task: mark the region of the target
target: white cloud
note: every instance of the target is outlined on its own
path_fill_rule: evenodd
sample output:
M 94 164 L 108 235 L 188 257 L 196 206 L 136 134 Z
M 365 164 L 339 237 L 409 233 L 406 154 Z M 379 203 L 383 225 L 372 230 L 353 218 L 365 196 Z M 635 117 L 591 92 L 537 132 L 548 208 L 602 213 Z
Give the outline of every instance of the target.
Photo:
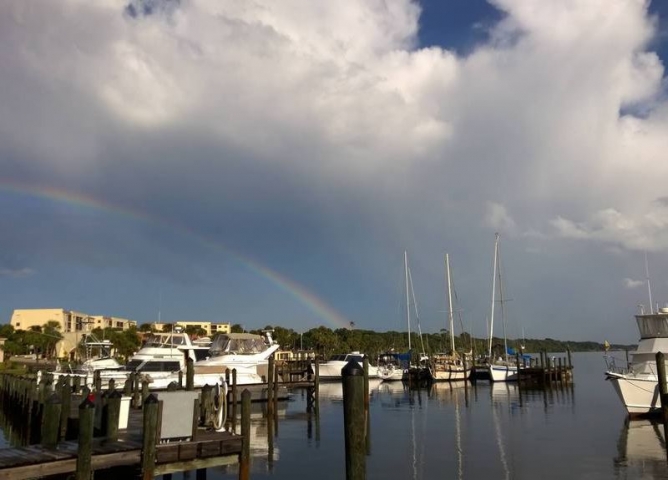
M 664 67 L 650 48 L 658 28 L 642 0 L 493 0 L 505 17 L 492 28 L 491 40 L 463 56 L 439 47 L 418 48 L 419 4 L 409 0 L 350 0 L 345 2 L 201 0 L 177 1 L 173 9 L 135 18 L 123 14 L 127 0 L 62 1 L 12 0 L 0 3 L 0 105 L 0 177 L 88 191 L 114 205 L 120 202 L 208 233 L 214 230 L 224 244 L 230 235 L 246 233 L 249 239 L 276 237 L 274 244 L 291 250 L 302 229 L 349 233 L 353 224 L 375 252 L 395 251 L 397 242 L 411 236 L 421 251 L 434 252 L 454 236 L 466 237 L 462 248 L 473 249 L 481 223 L 525 242 L 524 251 L 549 251 L 569 262 L 568 241 L 562 249 L 537 247 L 538 242 L 577 239 L 604 245 L 610 250 L 668 251 L 668 208 L 656 200 L 668 184 L 668 106 L 662 84 Z M 537 319 L 541 313 L 523 307 L 525 314 Z
M 484 220 L 485 224 L 493 229 L 511 234 L 515 233 L 517 227 L 515 222 L 504 205 L 492 202 L 487 202 L 487 208 Z
M 644 285 L 645 283 L 644 281 L 631 279 L 632 278 L 624 278 L 623 280 L 625 288 L 630 289 L 636 289 Z
M 28 277 L 34 274 L 35 272 L 34 270 L 26 267 L 17 269 L 11 268 L 0 268 L 0 277 L 6 277 L 21 278 Z

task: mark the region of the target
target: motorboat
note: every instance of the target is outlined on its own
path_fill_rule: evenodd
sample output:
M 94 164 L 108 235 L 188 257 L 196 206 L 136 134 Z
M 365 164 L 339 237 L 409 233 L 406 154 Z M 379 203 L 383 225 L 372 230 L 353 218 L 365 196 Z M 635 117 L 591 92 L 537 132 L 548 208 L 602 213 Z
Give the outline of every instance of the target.
M 355 361 L 362 367 L 365 356 L 366 355 L 358 351 L 354 351 L 347 354 L 339 354 L 331 356 L 329 360 L 319 364 L 319 376 L 320 380 L 341 380 L 341 370 L 351 361 Z M 375 378 L 379 377 L 378 372 L 378 367 L 370 365 L 368 374 L 369 378 Z M 312 366 L 315 372 L 315 365 Z
M 107 384 L 112 378 L 117 386 L 122 385 L 133 372 L 141 375 L 141 380 L 148 380 L 150 389 L 165 389 L 173 382 L 178 382 L 180 372 L 185 376 L 187 359 L 191 358 L 195 363 L 197 356 L 196 351 L 201 355 L 208 351 L 208 347 L 198 347 L 194 346 L 188 334 L 177 328 L 172 332 L 157 332 L 151 333 L 138 351 L 133 355 L 125 366 L 119 370 L 102 370 L 99 374 L 103 385 Z
M 264 383 L 268 372 L 268 358 L 281 347 L 271 338 L 271 331 L 266 331 L 265 336 L 247 333 L 232 333 L 216 335 L 209 349 L 208 358 L 196 362 L 194 366 L 194 384 L 196 388 L 206 385 L 212 385 L 218 382 L 221 376 L 225 375 L 226 369 L 232 370 L 236 369 L 237 385 Z
M 398 353 L 391 351 L 379 355 L 377 363 L 378 377 L 384 381 L 400 381 L 405 379 L 407 370 L 410 363 L 410 351 L 405 353 Z
M 635 316 L 640 334 L 640 339 L 637 349 L 629 352 L 630 361 L 626 364 L 625 360 L 621 365 L 617 365 L 617 360 L 606 352 L 605 360 L 607 365 L 606 378 L 611 382 L 627 411 L 632 417 L 651 413 L 661 408 L 656 360 L 656 353 L 661 352 L 668 352 L 668 307 L 663 307 L 656 312 L 652 311 L 648 314 L 641 310 L 639 314 Z

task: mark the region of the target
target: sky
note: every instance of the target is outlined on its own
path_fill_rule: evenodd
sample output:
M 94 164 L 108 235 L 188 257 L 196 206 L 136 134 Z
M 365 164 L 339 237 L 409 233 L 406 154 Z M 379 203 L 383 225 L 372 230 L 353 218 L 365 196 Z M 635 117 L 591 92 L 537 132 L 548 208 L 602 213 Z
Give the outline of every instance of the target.
M 407 252 L 421 330 L 434 333 L 448 325 L 444 256 L 449 253 L 458 326 L 484 338 L 491 312 L 494 235 L 498 234 L 507 336 L 634 343 L 639 337 L 633 316 L 641 304 L 649 308 L 645 257 L 655 305 L 668 303 L 668 102 L 665 66 L 668 59 L 668 2 L 633 0 L 421 0 L 346 0 L 341 2 L 204 0 L 12 0 L 0 3 L 0 269 L 0 321 L 9 322 L 13 308 L 61 308 L 134 319 L 140 322 L 192 320 L 239 323 L 248 330 L 276 324 L 303 332 L 317 326 L 406 331 L 404 257 Z M 497 303 L 494 334 L 501 335 Z

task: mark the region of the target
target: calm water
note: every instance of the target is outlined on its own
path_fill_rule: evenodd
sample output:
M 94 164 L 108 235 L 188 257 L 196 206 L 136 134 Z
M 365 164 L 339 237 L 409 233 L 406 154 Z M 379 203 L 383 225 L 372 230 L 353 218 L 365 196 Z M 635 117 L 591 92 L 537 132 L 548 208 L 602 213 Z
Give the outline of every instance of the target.
M 399 383 L 382 383 L 373 391 L 370 405 L 372 453 L 367 459 L 367 479 L 435 479 L 440 478 L 473 479 L 668 479 L 668 467 L 662 426 L 656 426 L 646 421 L 634 421 L 627 425 L 625 411 L 610 385 L 604 379 L 605 364 L 601 353 L 573 354 L 575 382 L 573 386 L 562 390 L 523 392 L 521 400 L 516 385 L 480 382 L 465 389 L 461 384 L 437 384 L 429 391 L 409 392 Z M 269 459 L 266 424 L 258 419 L 252 427 L 256 435 L 251 477 L 292 480 L 296 478 L 345 479 L 342 399 L 340 383 L 322 385 L 319 434 L 305 412 L 305 400 L 298 394 L 288 403 L 273 444 L 273 458 Z M 221 479 L 236 478 L 236 468 L 210 470 L 209 478 Z
M 466 388 L 461 384 L 436 383 L 431 390 L 408 391 L 399 383 L 382 383 L 373 390 L 370 404 L 371 424 L 371 455 L 367 457 L 367 478 L 372 479 L 561 479 L 668 479 L 668 465 L 662 427 L 643 421 L 626 422 L 626 414 L 612 388 L 604 379 L 605 364 L 601 353 L 573 354 L 575 384 L 570 388 L 519 393 L 514 384 L 492 384 L 480 381 Z M 345 479 L 342 389 L 340 384 L 323 384 L 321 388 L 320 423 L 306 413 L 306 399 L 297 391 L 292 401 L 281 404 L 278 432 L 271 445 L 267 438 L 267 425 L 260 411 L 256 412 L 252 421 L 252 477 L 291 480 L 296 478 Z M 208 471 L 208 479 L 223 480 L 237 478 L 237 467 L 222 467 Z M 195 479 L 193 471 L 187 478 Z

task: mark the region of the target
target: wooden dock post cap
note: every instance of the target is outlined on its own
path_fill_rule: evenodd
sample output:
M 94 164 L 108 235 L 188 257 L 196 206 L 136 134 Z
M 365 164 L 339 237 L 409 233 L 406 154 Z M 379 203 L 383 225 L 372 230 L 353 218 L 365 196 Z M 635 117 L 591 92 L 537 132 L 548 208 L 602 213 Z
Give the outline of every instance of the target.
M 350 360 L 341 370 L 341 374 L 343 377 L 358 376 L 364 376 L 364 370 L 362 366 L 358 362 L 354 360 Z
M 146 404 L 155 404 L 159 403 L 159 401 L 157 397 L 154 393 L 150 393 L 146 398 L 143 403 Z

